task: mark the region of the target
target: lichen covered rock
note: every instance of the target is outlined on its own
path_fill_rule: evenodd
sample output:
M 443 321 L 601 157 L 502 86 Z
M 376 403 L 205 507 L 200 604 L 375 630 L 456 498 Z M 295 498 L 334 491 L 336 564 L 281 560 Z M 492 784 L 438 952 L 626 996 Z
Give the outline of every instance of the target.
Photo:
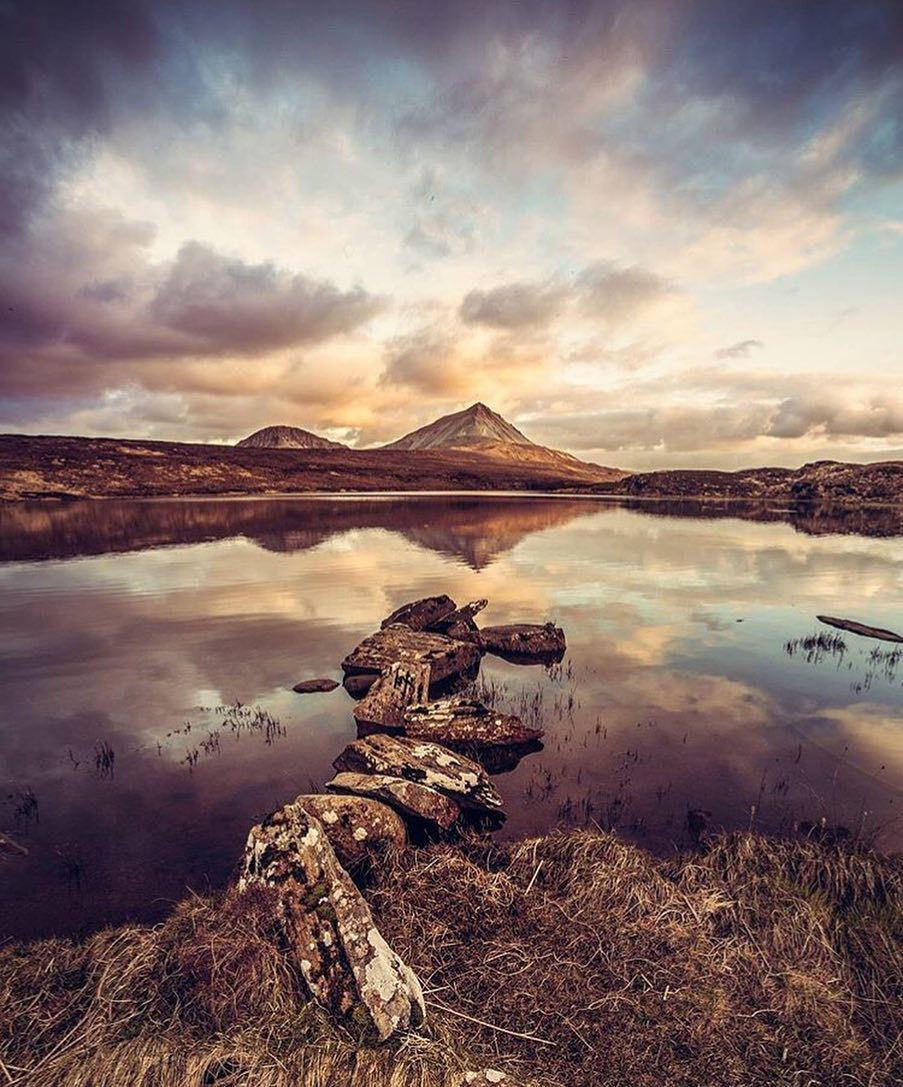
M 399 777 L 380 774 L 340 772 L 324 787 L 331 792 L 350 794 L 361 797 L 372 797 L 392 807 L 405 816 L 422 823 L 432 824 L 443 830 L 449 830 L 460 818 L 460 807 L 455 801 L 428 786 Z
M 246 846 L 240 890 L 259 884 L 274 890 L 277 896 L 279 921 L 288 947 L 313 998 L 369 1040 L 383 1041 L 397 1031 L 423 1023 L 425 1011 L 421 987 L 415 974 L 388 945 L 376 927 L 368 905 L 338 861 L 321 823 L 298 804 L 289 804 L 251 829 Z
M 389 848 L 402 848 L 406 842 L 405 823 L 392 808 L 376 799 L 359 796 L 330 794 L 305 794 L 297 797 L 294 803 L 319 820 L 341 864 L 347 869 L 360 868 L 380 853 Z
M 474 747 L 510 745 L 532 743 L 542 738 L 544 731 L 526 726 L 518 716 L 495 712 L 478 701 L 459 698 L 450 698 L 408 705 L 400 715 L 399 729 L 406 737 L 455 745 L 462 744 Z
M 390 666 L 373 684 L 365 696 L 354 708 L 353 714 L 359 729 L 399 728 L 402 724 L 404 711 L 413 703 L 425 702 L 428 698 L 431 667 L 427 662 L 407 662 L 399 661 Z
M 350 743 L 333 763 L 336 770 L 368 774 L 380 774 L 403 779 L 425 785 L 450 798 L 467 810 L 489 814 L 500 814 L 502 802 L 484 769 L 477 763 L 438 744 L 385 734 L 373 734 Z
M 424 663 L 430 666 L 430 685 L 434 686 L 464 675 L 475 674 L 481 659 L 480 649 L 472 644 L 431 633 L 414 631 L 402 624 L 394 624 L 384 628 L 365 639 L 343 660 L 342 667 L 346 675 L 369 674 L 378 676 L 397 662 L 412 664 Z

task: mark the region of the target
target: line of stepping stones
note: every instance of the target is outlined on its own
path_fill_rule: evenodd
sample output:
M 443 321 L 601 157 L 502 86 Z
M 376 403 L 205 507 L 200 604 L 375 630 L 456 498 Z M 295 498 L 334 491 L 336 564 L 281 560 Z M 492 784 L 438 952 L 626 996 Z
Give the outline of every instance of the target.
M 560 661 L 565 651 L 564 631 L 552 624 L 478 627 L 475 618 L 488 602 L 482 599 L 459 608 L 446 594 L 404 604 L 384 620 L 379 631 L 365 639 L 342 661 L 345 688 L 356 700 L 353 712 L 359 735 L 333 762 L 337 772 L 322 794 L 304 794 L 267 817 L 249 832 L 239 889 L 262 885 L 275 890 L 278 915 L 285 941 L 312 998 L 351 1024 L 362 1039 L 377 1042 L 424 1022 L 426 1014 L 420 981 L 380 935 L 366 901 L 348 872 L 361 873 L 386 848 L 403 846 L 409 837 L 447 836 L 471 822 L 491 826 L 503 820 L 502 801 L 488 774 L 513 767 L 523 754 L 541 747 L 542 730 L 527 727 L 517 716 L 498 713 L 453 689 L 477 677 L 483 652 L 491 652 L 518 663 Z M 316 678 L 294 687 L 303 692 L 334 689 L 336 682 Z M 462 1082 L 503 1082 L 500 1072 L 473 1073 Z

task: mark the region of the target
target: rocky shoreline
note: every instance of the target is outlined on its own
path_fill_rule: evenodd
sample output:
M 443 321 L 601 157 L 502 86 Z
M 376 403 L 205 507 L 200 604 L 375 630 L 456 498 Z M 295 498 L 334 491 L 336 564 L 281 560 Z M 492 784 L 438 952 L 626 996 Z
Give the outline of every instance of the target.
M 359 736 L 333 760 L 337 773 L 321 794 L 302 794 L 250 830 L 238 890 L 264 887 L 272 891 L 284 943 L 312 997 L 332 1014 L 351 1022 L 358 1033 L 379 1042 L 424 1023 L 427 1014 L 420 980 L 389 946 L 377 928 L 365 898 L 348 872 L 365 873 L 390 848 L 403 849 L 408 841 L 450 840 L 471 828 L 490 828 L 504 819 L 502 800 L 488 777 L 503 751 L 521 754 L 541 748 L 542 731 L 455 692 L 478 675 L 482 654 L 489 651 L 517 663 L 549 663 L 562 660 L 566 647 L 564 632 L 552 623 L 479 627 L 474 619 L 488 602 L 482 599 L 459 607 L 447 594 L 406 603 L 384 619 L 379 630 L 362 641 L 341 661 L 347 690 L 359 700 L 353 710 Z M 293 690 L 307 694 L 331 688 L 332 680 L 315 678 L 295 684 Z

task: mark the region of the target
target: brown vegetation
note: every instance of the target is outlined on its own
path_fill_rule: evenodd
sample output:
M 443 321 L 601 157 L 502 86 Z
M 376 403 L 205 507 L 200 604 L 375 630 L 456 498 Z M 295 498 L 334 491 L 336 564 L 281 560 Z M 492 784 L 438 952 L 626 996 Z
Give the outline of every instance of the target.
M 453 1087 L 463 1069 L 503 1068 L 517 1084 L 593 1087 L 640 1085 L 868 1084 L 878 1087 L 900 1081 L 902 1020 L 901 859 L 881 856 L 860 846 L 733 834 L 716 839 L 705 849 L 664 863 L 608 834 L 582 830 L 502 846 L 485 840 L 409 851 L 388 859 L 368 893 L 379 928 L 425 983 L 430 1027 L 395 1046 L 367 1049 L 302 999 L 300 986 L 279 946 L 266 891 L 187 901 L 156 927 L 102 931 L 83 943 L 55 940 L 0 950 L 0 1077 L 31 1087 L 164 1087 L 317 1085 L 321 1087 Z
M 174 495 L 271 494 L 348 491 L 485 490 L 544 490 L 620 477 L 621 473 L 575 461 L 520 463 L 466 450 L 417 451 L 330 449 L 268 449 L 180 443 L 93 438 L 44 437 L 0 435 L 0 499 Z

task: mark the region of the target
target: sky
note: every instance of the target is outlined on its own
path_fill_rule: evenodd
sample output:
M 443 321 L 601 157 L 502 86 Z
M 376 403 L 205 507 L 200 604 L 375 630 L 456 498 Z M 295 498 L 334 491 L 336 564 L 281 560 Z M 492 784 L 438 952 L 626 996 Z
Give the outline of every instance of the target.
M 568 3 L 513 2 L 228 0 L 0 0 L 0 431 L 231 442 L 264 425 L 289 423 L 359 446 L 378 444 L 479 399 L 503 414 L 535 441 L 622 468 L 792 466 L 816 459 L 876 460 L 903 457 L 903 8 L 899 0 L 578 0 Z

